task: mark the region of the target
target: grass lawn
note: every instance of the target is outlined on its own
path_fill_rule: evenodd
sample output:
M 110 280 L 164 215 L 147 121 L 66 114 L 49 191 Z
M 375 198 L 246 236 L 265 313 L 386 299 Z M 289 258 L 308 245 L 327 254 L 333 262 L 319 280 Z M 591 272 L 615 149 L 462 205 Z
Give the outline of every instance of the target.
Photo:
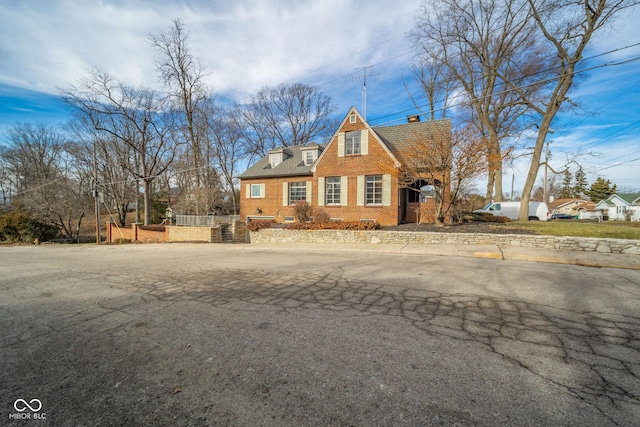
M 596 221 L 564 220 L 555 220 L 553 221 L 528 221 L 524 222 L 516 221 L 505 224 L 501 224 L 500 227 L 509 228 L 529 229 L 540 235 L 565 236 L 629 239 L 640 240 L 640 222 L 612 221 L 604 221 L 600 223 Z

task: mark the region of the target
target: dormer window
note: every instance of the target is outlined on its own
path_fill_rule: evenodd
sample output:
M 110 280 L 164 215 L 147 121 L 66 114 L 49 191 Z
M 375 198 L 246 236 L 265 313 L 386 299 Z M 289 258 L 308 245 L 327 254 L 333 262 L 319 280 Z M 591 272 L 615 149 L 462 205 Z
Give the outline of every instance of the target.
M 273 153 L 269 154 L 269 161 L 271 168 L 275 168 L 276 166 L 282 162 L 282 157 L 283 153 L 281 152 L 277 152 L 279 153 Z
M 305 166 L 310 166 L 315 162 L 318 157 L 318 154 L 319 150 L 317 146 L 313 145 L 311 146 L 305 147 L 301 149 L 301 151 L 302 161 Z
M 310 165 L 315 161 L 315 156 L 313 151 L 306 151 L 305 156 L 305 165 L 309 166 Z

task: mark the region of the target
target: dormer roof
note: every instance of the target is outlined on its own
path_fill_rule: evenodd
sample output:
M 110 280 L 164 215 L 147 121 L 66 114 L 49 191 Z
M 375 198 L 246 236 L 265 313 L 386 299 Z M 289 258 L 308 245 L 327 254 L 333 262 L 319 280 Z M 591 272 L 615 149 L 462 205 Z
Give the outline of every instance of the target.
M 311 168 L 314 165 L 306 165 L 302 152 L 315 149 L 322 151 L 324 145 L 313 143 L 310 144 L 285 147 L 279 147 L 269 151 L 268 154 L 274 154 L 283 153 L 283 158 L 277 166 L 272 167 L 269 159 L 269 155 L 263 157 L 241 174 L 239 178 L 244 179 L 274 177 L 280 177 L 312 175 Z

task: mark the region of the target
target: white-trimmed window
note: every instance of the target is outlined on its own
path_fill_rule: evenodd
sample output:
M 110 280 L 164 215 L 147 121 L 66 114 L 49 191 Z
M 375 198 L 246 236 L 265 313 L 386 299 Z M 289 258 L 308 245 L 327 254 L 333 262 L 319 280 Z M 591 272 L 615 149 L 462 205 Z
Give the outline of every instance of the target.
M 345 133 L 345 155 L 352 155 L 361 154 L 361 131 L 353 131 Z
M 282 162 L 282 156 L 283 156 L 281 152 L 277 153 L 275 153 L 269 154 L 269 161 L 271 168 L 274 168 Z
M 315 153 L 313 150 L 309 150 L 305 152 L 305 165 L 312 165 L 315 160 Z
M 306 182 L 290 182 L 289 185 L 289 204 L 293 204 L 298 201 L 307 201 L 306 189 L 307 191 L 307 186 Z
M 383 199 L 383 175 L 369 175 L 365 177 L 365 205 L 382 205 Z
M 341 205 L 341 177 L 327 177 L 325 180 L 325 184 L 326 188 L 325 191 L 326 201 L 326 205 Z
M 246 198 L 264 198 L 265 196 L 265 184 L 263 183 L 261 184 L 247 184 L 246 187 Z
M 617 206 L 616 209 L 617 213 L 620 214 L 624 214 L 626 212 L 627 208 L 626 206 Z
M 349 122 L 352 124 L 356 123 L 357 118 L 356 115 L 357 114 L 351 114 L 349 118 Z

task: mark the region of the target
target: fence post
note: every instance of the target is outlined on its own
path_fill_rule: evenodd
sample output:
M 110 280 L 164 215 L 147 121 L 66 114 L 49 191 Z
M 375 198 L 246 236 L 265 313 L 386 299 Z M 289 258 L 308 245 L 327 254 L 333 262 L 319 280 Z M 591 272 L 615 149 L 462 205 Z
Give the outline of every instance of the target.
M 133 238 L 133 242 L 139 241 L 138 240 L 138 223 L 134 223 L 132 224 Z

